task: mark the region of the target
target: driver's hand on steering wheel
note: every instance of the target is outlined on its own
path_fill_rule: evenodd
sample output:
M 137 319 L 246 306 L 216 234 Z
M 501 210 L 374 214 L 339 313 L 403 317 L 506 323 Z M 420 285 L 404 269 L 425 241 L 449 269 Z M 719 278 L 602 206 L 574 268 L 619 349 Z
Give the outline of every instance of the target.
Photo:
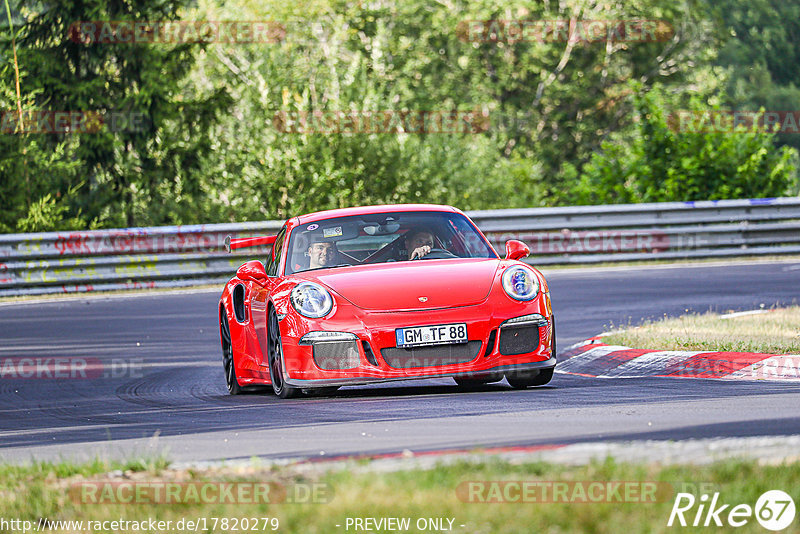
M 429 254 L 434 247 L 435 240 L 432 232 L 421 228 L 420 230 L 412 231 L 406 237 L 406 249 L 408 252 L 408 260 L 420 259 Z
M 415 248 L 410 255 L 410 260 L 419 259 L 423 258 L 425 255 L 429 254 L 431 250 L 431 246 L 426 245 Z

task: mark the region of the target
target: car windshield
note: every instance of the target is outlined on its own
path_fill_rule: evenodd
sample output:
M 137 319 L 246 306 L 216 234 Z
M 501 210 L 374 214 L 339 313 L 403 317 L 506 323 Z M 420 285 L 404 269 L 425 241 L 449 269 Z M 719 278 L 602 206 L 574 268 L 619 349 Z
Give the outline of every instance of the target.
M 498 258 L 493 248 L 462 214 L 448 212 L 394 212 L 333 218 L 301 225 L 291 232 L 286 270 L 286 275 L 309 270 L 367 264 L 434 259 L 471 258 Z

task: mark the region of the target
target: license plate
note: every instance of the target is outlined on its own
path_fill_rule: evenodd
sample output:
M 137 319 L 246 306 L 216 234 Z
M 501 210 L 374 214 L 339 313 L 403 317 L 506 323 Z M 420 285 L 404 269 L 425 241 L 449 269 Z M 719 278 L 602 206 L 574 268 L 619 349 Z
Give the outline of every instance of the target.
M 406 348 L 415 346 L 445 344 L 466 343 L 468 340 L 466 323 L 453 323 L 453 324 L 400 328 L 396 329 L 396 346 Z

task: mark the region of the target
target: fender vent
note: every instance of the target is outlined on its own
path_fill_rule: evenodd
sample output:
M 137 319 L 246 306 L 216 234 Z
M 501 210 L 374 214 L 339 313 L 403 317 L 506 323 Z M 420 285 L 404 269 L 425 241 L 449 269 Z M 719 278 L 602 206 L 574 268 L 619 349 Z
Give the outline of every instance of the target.
M 234 314 L 238 322 L 243 323 L 247 322 L 247 316 L 246 307 L 244 303 L 245 289 L 242 284 L 237 284 L 234 289 L 232 298 Z

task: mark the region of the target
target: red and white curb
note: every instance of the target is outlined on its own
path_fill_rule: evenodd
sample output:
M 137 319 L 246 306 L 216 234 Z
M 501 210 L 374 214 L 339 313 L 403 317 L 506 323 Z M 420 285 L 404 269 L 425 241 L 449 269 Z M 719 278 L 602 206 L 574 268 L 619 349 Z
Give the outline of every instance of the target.
M 756 380 L 800 382 L 800 355 L 785 355 L 739 352 L 689 351 L 663 351 L 636 349 L 624 346 L 604 344 L 600 335 L 567 348 L 560 356 L 555 371 L 559 373 L 601 378 L 630 378 L 653 377 L 722 379 L 729 380 Z

